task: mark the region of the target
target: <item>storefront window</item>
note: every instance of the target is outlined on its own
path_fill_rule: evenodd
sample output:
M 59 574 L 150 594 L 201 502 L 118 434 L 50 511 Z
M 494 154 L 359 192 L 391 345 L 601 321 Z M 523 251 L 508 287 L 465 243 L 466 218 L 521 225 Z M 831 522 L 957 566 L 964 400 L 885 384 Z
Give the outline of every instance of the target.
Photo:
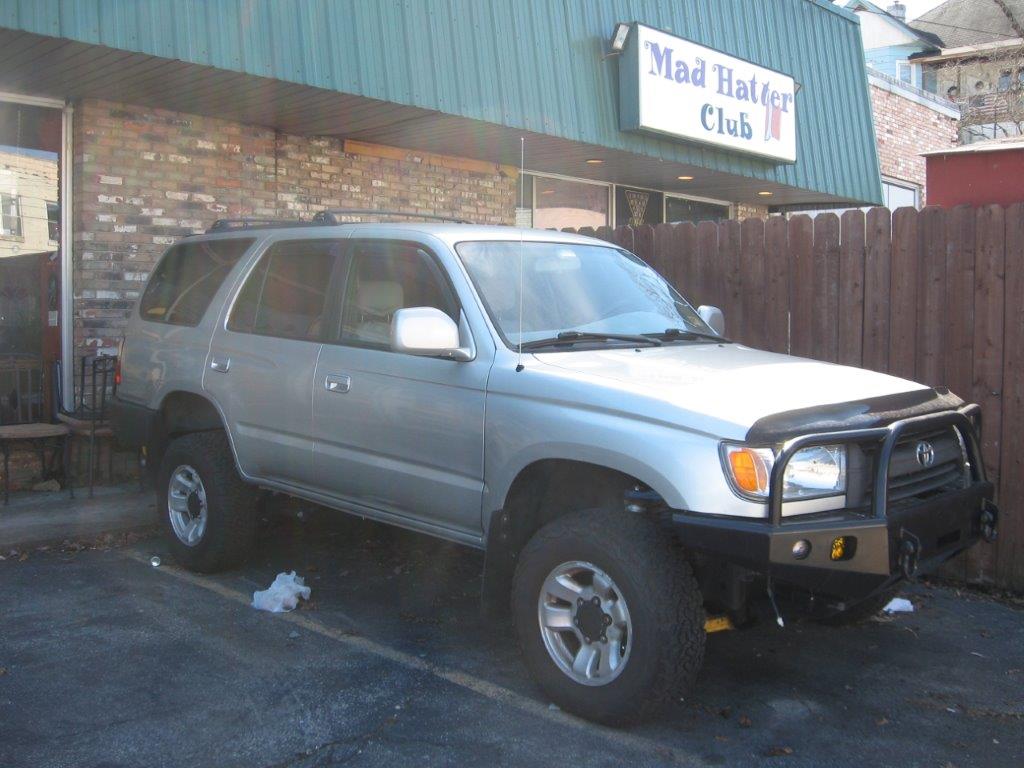
M 670 223 L 687 222 L 697 223 L 701 221 L 713 221 L 717 222 L 729 219 L 729 206 L 671 196 L 666 198 L 665 207 L 666 221 Z
M 540 176 L 532 176 L 534 206 L 533 219 L 533 227 L 544 229 L 556 229 L 590 227 L 595 228 L 607 225 L 609 220 L 609 189 L 607 185 Z
M 648 190 L 616 186 L 615 190 L 616 202 L 616 226 L 623 226 L 627 225 L 635 227 L 647 224 L 653 225 L 662 223 L 663 217 L 664 194 Z

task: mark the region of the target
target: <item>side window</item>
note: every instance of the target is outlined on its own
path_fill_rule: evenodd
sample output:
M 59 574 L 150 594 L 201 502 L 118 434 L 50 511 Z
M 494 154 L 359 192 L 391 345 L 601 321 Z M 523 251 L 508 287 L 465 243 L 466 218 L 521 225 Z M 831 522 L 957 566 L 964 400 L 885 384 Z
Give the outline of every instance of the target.
M 354 242 L 341 321 L 340 342 L 389 349 L 392 317 L 397 309 L 428 306 L 438 308 L 458 323 L 458 305 L 440 267 L 430 254 L 414 243 L 381 240 Z
M 244 253 L 254 242 L 253 238 L 184 242 L 171 247 L 161 260 L 150 278 L 140 303 L 140 315 L 144 320 L 176 325 L 195 326 L 200 322 L 215 294 L 228 274 Z
M 237 298 L 228 321 L 228 329 L 238 332 L 312 341 L 321 339 L 326 295 L 333 267 L 340 250 L 340 240 L 294 240 L 276 243 L 268 249 L 246 280 Z

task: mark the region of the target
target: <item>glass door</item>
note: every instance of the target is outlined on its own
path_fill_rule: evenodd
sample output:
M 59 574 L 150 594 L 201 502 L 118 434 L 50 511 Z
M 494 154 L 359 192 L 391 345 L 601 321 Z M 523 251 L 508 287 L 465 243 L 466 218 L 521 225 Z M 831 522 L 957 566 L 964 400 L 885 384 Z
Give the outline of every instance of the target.
M 49 421 L 55 411 L 62 348 L 61 319 L 62 264 L 61 259 L 61 165 L 64 141 L 63 108 L 0 100 L 0 424 Z

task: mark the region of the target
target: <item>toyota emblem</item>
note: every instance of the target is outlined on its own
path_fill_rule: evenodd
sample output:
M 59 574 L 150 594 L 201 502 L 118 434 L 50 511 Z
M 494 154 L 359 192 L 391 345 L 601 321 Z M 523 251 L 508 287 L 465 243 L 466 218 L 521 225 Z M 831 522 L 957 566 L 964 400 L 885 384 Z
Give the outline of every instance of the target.
M 933 446 L 928 441 L 921 441 L 916 446 L 915 453 L 917 461 L 921 467 L 928 467 L 932 465 L 935 458 L 935 454 Z

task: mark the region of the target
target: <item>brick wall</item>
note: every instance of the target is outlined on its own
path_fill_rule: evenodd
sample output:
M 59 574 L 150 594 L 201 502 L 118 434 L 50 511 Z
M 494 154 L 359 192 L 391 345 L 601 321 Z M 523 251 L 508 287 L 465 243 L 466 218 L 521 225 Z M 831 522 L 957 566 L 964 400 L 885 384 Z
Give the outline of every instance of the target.
M 216 218 L 250 216 L 306 218 L 324 207 L 391 208 L 452 215 L 483 223 L 513 223 L 516 182 L 514 171 L 467 160 L 321 138 L 281 134 L 269 129 L 212 118 L 87 99 L 76 106 L 74 123 L 73 230 L 75 313 L 73 318 L 76 351 L 114 347 L 123 332 L 131 308 L 158 256 L 180 236 L 205 230 Z
M 957 120 L 910 99 L 871 84 L 870 91 L 881 172 L 883 176 L 912 183 L 920 187 L 922 191 L 922 205 L 926 205 L 925 174 L 925 159 L 920 156 L 922 152 L 949 147 L 957 143 Z

